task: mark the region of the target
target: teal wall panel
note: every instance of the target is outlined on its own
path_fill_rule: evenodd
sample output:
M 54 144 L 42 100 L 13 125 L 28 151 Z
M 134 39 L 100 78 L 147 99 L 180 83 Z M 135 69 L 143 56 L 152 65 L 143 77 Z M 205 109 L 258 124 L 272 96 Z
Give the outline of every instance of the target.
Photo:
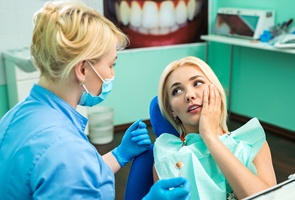
M 295 55 L 247 48 L 235 47 L 234 55 L 232 87 L 232 96 L 231 100 L 232 104 L 231 110 L 236 113 L 238 113 L 252 117 L 257 117 L 263 121 L 271 123 L 290 130 L 295 130 L 295 120 L 294 116 L 295 106 L 295 83 L 294 79 L 295 71 Z
M 200 44 L 184 45 L 167 47 L 136 49 L 138 50 L 129 50 L 118 53 L 118 61 L 115 68 L 116 77 L 113 90 L 106 101 L 101 104 L 113 107 L 115 111 L 114 124 L 124 124 L 132 122 L 140 118 L 144 120 L 149 119 L 149 105 L 152 98 L 157 94 L 159 77 L 165 67 L 174 60 L 187 56 L 196 56 L 204 60 L 205 58 L 206 43 L 198 43 Z
M 7 89 L 6 85 L 0 85 L 0 118 L 7 112 L 9 108 L 8 101 L 7 93 Z
M 208 63 L 214 71 L 221 83 L 227 92 L 229 89 L 229 83 L 230 63 L 230 53 L 229 55 L 230 50 L 230 46 L 225 44 L 211 43 L 210 44 L 209 48 Z

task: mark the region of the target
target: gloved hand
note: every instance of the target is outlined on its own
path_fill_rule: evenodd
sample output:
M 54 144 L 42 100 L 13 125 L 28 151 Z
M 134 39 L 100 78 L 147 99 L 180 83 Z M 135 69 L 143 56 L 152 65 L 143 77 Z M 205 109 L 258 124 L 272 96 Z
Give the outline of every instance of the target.
M 183 177 L 175 177 L 177 178 L 166 179 L 160 180 L 155 183 L 151 188 L 149 192 L 143 199 L 144 200 L 155 200 L 159 199 L 164 200 L 189 200 L 190 198 L 190 193 L 191 185 L 189 181 Z
M 120 145 L 112 151 L 113 155 L 115 156 L 119 163 L 121 167 L 123 167 L 134 158 L 134 157 L 139 155 L 149 149 L 151 142 L 150 138 L 148 134 L 148 130 L 146 128 L 146 124 L 140 119 L 139 119 L 130 126 L 125 133 L 123 137 Z

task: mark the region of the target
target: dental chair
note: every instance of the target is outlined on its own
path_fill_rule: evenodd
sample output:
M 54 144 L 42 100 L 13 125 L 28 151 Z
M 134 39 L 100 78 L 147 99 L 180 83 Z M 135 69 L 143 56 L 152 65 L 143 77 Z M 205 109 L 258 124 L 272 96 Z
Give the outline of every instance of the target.
M 140 200 L 148 193 L 150 189 L 153 184 L 153 169 L 152 171 L 154 161 L 153 152 L 153 145 L 147 151 L 133 159 L 127 181 L 125 190 L 125 194 L 124 199 L 127 200 Z M 178 132 L 175 129 L 165 117 L 161 113 L 159 108 L 157 95 L 151 100 L 149 114 L 150 112 L 150 121 L 153 131 L 157 137 L 163 133 L 170 133 L 176 136 L 179 136 Z

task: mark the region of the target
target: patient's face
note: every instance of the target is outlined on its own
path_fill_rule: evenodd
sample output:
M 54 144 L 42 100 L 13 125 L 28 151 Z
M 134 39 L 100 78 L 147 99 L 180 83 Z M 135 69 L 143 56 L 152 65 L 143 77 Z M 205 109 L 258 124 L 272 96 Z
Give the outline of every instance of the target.
M 200 115 L 202 109 L 203 99 L 203 93 L 205 89 L 208 89 L 208 87 L 211 83 L 201 70 L 197 67 L 193 66 L 187 66 L 183 67 L 180 67 L 171 73 L 167 80 L 166 85 L 166 90 L 168 91 L 168 95 L 171 108 L 175 116 L 177 116 L 182 122 L 185 129 L 187 133 L 194 132 L 198 132 L 199 123 Z

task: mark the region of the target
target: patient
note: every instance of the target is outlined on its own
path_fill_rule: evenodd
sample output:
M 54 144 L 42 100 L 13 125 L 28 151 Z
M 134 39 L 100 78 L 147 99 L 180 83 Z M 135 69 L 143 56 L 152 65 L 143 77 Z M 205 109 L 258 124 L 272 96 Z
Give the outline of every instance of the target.
M 174 61 L 167 66 L 160 77 L 158 99 L 159 106 L 162 113 L 179 133 L 180 137 L 167 133 L 161 134 L 156 140 L 154 146 L 154 178 L 155 180 L 171 177 L 183 176 L 189 179 L 192 184 L 191 199 L 241 199 L 256 193 L 272 186 L 276 184 L 276 179 L 272 163 L 271 153 L 265 137 L 265 133 L 258 120 L 254 118 L 244 125 L 235 131 L 229 132 L 227 125 L 227 117 L 226 96 L 223 88 L 218 79 L 210 67 L 203 61 L 195 57 L 187 57 Z

